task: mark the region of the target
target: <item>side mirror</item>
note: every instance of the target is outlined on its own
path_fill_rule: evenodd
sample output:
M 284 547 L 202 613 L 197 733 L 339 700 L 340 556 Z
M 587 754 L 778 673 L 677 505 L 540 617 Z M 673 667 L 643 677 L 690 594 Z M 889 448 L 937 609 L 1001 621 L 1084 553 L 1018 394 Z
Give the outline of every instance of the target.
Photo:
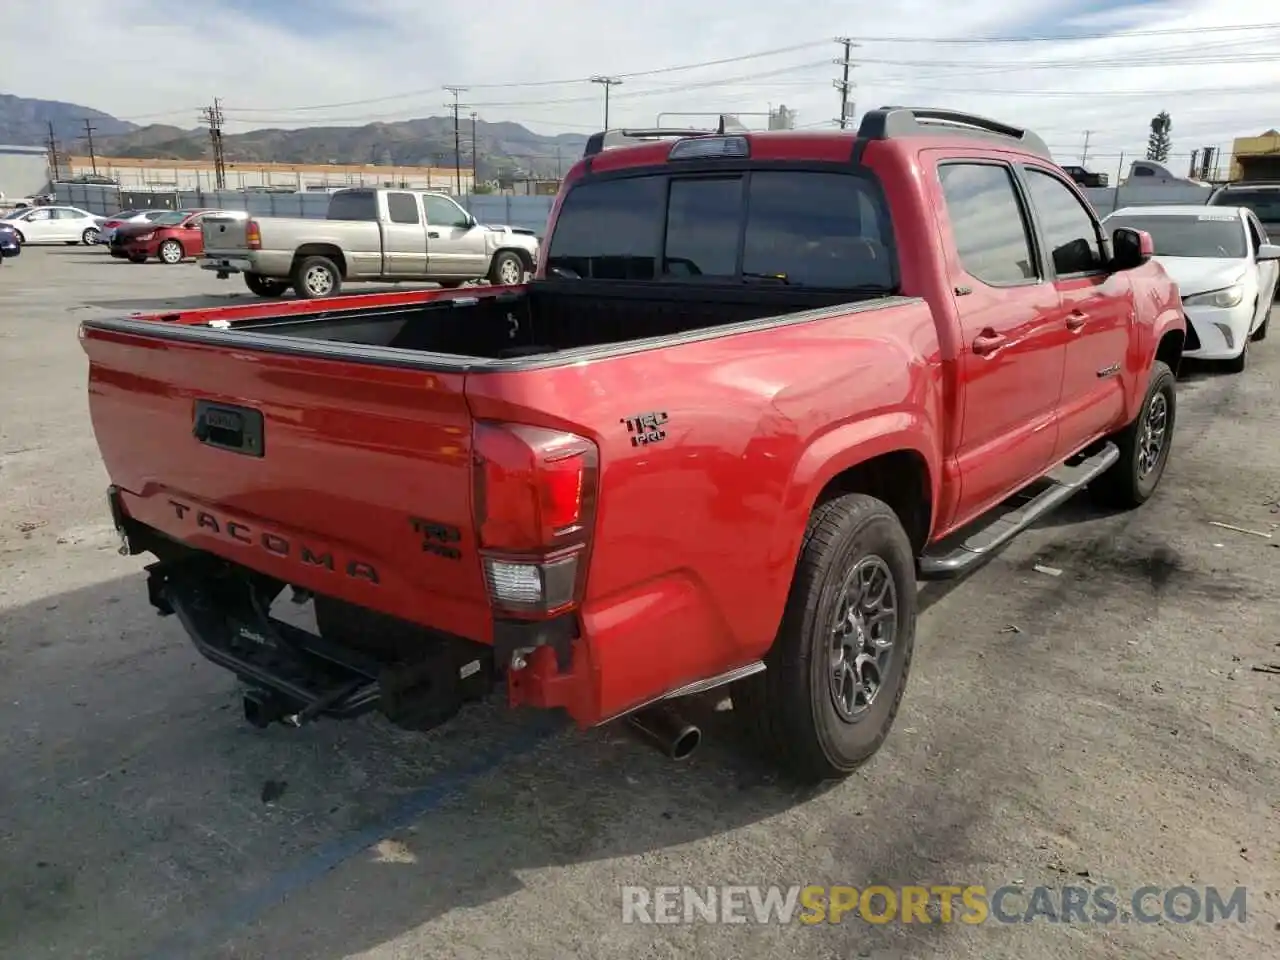
M 1265 243 L 1259 246 L 1258 251 L 1255 258 L 1257 262 L 1272 261 L 1280 260 L 1280 245 Z
M 1153 239 L 1148 232 L 1120 226 L 1112 234 L 1112 255 L 1111 270 L 1119 271 L 1137 268 L 1148 262 L 1155 252 Z

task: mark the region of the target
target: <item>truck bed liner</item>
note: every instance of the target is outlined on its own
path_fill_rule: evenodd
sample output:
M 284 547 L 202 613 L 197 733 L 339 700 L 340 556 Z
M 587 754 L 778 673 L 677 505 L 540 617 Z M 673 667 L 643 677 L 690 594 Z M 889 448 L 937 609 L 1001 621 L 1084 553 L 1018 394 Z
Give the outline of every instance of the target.
M 575 282 L 571 284 L 535 283 L 518 295 L 483 296 L 389 308 L 285 317 L 234 324 L 236 330 L 298 338 L 475 358 L 508 359 L 673 335 L 834 306 L 851 299 L 849 293 L 748 288 L 656 288 L 652 285 L 591 284 Z

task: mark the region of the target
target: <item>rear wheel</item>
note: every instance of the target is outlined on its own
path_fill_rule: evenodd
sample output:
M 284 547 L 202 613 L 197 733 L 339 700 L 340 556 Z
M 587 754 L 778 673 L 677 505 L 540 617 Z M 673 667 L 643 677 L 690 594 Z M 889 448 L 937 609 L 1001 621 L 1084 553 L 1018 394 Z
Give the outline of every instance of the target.
M 265 277 L 252 273 L 245 273 L 244 278 L 246 286 L 250 291 L 258 296 L 266 298 L 274 298 L 282 296 L 291 287 L 287 281 Z
M 85 245 L 96 245 L 99 241 L 99 231 L 95 228 L 91 227 L 84 230 L 81 237 L 81 242 Z
M 1169 458 L 1176 411 L 1175 378 L 1170 368 L 1163 362 L 1155 361 L 1143 405 L 1136 419 L 1110 439 L 1119 447 L 1120 456 L 1116 463 L 1089 486 L 1090 495 L 1102 505 L 1124 509 L 1139 506 L 1152 496 L 1162 477 Z
M 292 284 L 299 297 L 318 298 L 337 295 L 341 288 L 342 279 L 339 270 L 332 260 L 321 256 L 313 256 L 300 259 L 293 270 Z
M 906 687 L 913 650 L 917 608 L 914 556 L 908 537 L 894 512 L 884 502 L 864 494 L 850 494 L 820 505 L 810 517 L 782 623 L 763 672 L 739 682 L 733 693 L 735 712 L 744 713 L 757 739 L 787 771 L 805 783 L 845 777 L 877 752 L 890 731 Z

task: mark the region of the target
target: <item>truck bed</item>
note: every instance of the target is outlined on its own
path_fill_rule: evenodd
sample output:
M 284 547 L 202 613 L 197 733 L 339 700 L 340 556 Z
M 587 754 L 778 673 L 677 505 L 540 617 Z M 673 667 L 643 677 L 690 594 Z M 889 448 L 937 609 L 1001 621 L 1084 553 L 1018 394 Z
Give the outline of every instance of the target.
M 752 321 L 798 313 L 801 320 L 811 311 L 835 306 L 852 299 L 848 292 L 802 291 L 779 287 L 665 287 L 580 281 L 535 281 L 523 293 L 455 297 L 405 305 L 287 315 L 236 322 L 232 328 L 245 334 L 347 344 L 485 360 L 505 360 L 689 334 L 697 336 L 717 327 L 731 332 Z

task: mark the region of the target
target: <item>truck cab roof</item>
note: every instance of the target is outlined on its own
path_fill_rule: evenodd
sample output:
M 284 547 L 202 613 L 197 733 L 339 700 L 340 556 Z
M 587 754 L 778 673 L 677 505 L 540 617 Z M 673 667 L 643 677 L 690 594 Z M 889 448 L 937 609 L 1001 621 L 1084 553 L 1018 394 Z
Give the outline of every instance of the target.
M 856 162 L 870 142 L 909 140 L 917 146 L 948 146 L 961 142 L 966 148 L 982 143 L 1002 152 L 1016 151 L 1052 161 L 1051 153 L 1041 138 L 1029 130 L 973 114 L 946 109 L 887 106 L 866 113 L 856 131 L 747 131 L 739 125 L 730 126 L 724 116 L 717 130 L 663 129 L 622 129 L 603 131 L 589 138 L 583 156 L 568 179 L 587 171 L 593 172 L 654 165 L 683 160 Z

